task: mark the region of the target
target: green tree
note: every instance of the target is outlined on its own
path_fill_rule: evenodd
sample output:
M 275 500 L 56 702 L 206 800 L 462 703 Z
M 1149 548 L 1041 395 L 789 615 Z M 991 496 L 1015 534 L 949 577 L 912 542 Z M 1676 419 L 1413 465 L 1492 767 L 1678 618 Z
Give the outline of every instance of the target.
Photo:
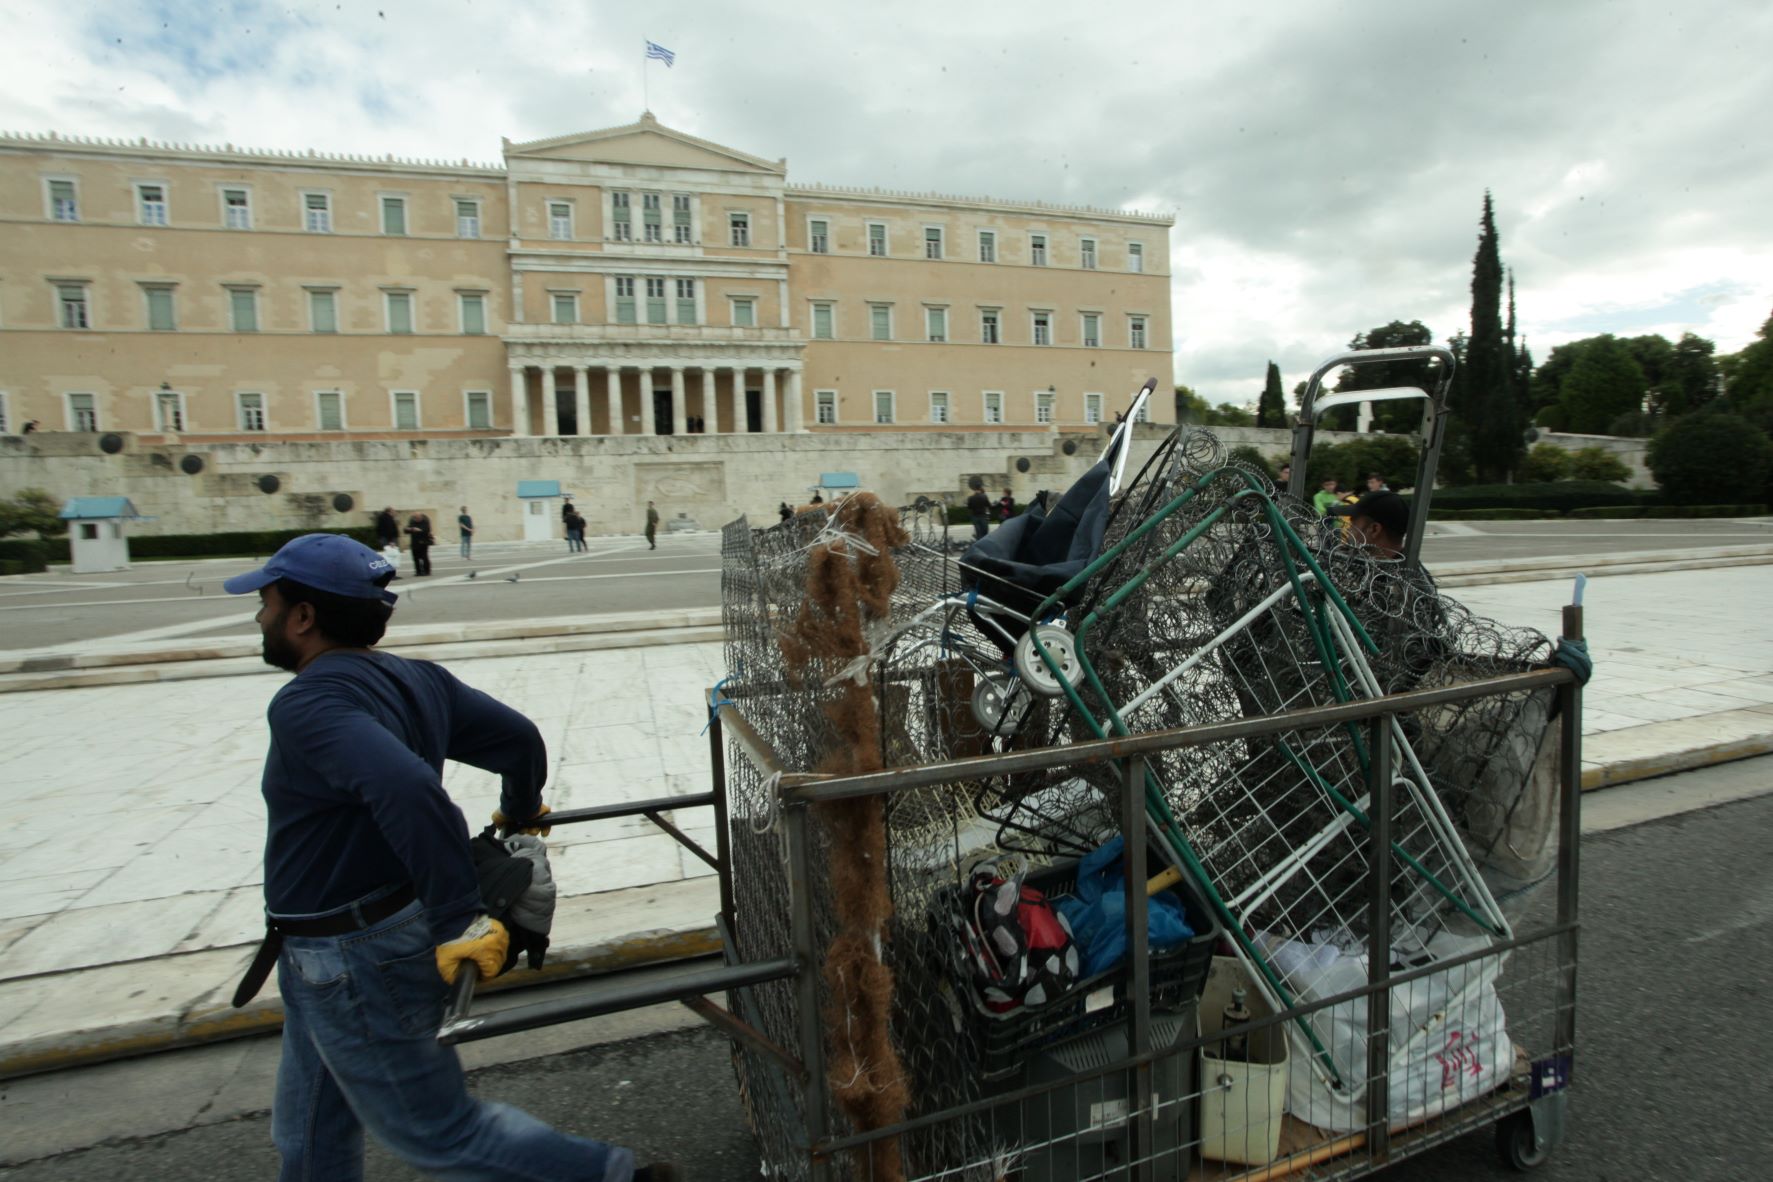
M 1267 365 L 1264 388 L 1259 400 L 1254 424 L 1259 427 L 1284 428 L 1287 424 L 1286 408 L 1278 366 L 1271 359 Z
M 1667 409 L 1670 415 L 1684 414 L 1708 406 L 1717 397 L 1719 381 L 1714 342 L 1689 332 L 1684 333 L 1676 345 L 1670 404 Z
M 1609 334 L 1588 340 L 1559 389 L 1559 404 L 1562 409 L 1566 431 L 1602 435 L 1620 415 L 1642 410 L 1647 386 L 1645 376 L 1626 344 Z
M 1676 353 L 1674 345 L 1658 333 L 1624 339 L 1623 343 L 1644 375 L 1644 401 L 1651 414 L 1660 415 L 1668 413 L 1671 400 L 1678 399 L 1678 385 L 1676 381 Z
M 1629 468 L 1613 454 L 1598 445 L 1579 449 L 1569 456 L 1569 478 L 1576 480 L 1624 483 L 1630 479 L 1631 474 Z
M 1704 410 L 1675 421 L 1652 439 L 1645 459 L 1665 496 L 1672 501 L 1696 504 L 1736 504 L 1757 502 L 1764 494 L 1773 471 L 1773 445 L 1767 434 L 1739 415 Z
M 1184 385 L 1176 385 L 1175 390 L 1176 422 L 1206 427 L 1225 426 L 1255 426 L 1255 416 L 1246 408 L 1227 402 L 1213 406 L 1191 388 Z
M 1759 339 L 1728 359 L 1726 395 L 1731 409 L 1740 413 L 1763 412 L 1773 413 L 1773 315 L 1759 329 Z
M 1501 310 L 1503 275 L 1492 197 L 1485 191 L 1478 247 L 1473 260 L 1471 330 L 1463 366 L 1456 372 L 1451 401 L 1451 415 L 1462 424 L 1472 466 L 1479 481 L 1502 481 L 1513 468 L 1523 448 L 1524 417 L 1515 401 L 1511 378 L 1513 363 L 1505 343 Z
M 1338 376 L 1336 388 L 1339 392 L 1413 386 L 1431 391 L 1439 376 L 1437 366 L 1423 361 L 1387 361 L 1343 368 Z M 1363 350 L 1427 345 L 1433 342 L 1433 332 L 1419 320 L 1408 322 L 1394 321 L 1358 334 L 1349 343 L 1350 349 Z M 1420 429 L 1423 409 L 1419 402 L 1399 400 L 1373 403 L 1373 423 L 1376 430 L 1389 433 L 1408 433 Z
M 44 538 L 60 536 L 67 531 L 67 523 L 59 518 L 59 502 L 47 491 L 35 487 L 21 490 L 9 498 L 0 498 L 0 537 L 33 531 Z
M 1533 446 L 1519 467 L 1517 474 L 1523 482 L 1548 482 L 1567 478 L 1570 470 L 1570 453 L 1552 444 L 1540 443 Z

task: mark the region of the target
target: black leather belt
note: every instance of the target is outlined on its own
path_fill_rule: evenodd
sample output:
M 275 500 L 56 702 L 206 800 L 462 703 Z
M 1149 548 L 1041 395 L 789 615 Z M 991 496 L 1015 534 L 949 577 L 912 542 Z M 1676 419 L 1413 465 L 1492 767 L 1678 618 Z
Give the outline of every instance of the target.
M 286 936 L 313 937 L 342 935 L 365 929 L 399 912 L 417 897 L 410 883 L 375 900 L 329 915 L 308 919 L 283 919 L 267 916 L 265 938 L 233 995 L 232 1004 L 235 1008 L 243 1007 L 257 995 L 273 969 Z

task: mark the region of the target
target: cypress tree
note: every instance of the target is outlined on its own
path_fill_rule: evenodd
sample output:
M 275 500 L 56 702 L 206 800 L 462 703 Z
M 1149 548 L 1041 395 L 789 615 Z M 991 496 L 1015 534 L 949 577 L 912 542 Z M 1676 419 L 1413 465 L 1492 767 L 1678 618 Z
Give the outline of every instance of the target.
M 1257 427 L 1286 427 L 1286 409 L 1280 374 L 1277 364 L 1270 360 L 1267 366 L 1265 385 L 1258 404 L 1256 423 Z
M 1463 422 L 1476 477 L 1483 482 L 1501 481 L 1511 471 L 1523 446 L 1513 385 L 1514 358 L 1509 354 L 1501 313 L 1503 274 L 1491 195 L 1485 192 L 1479 242 L 1473 262 L 1471 333 L 1465 349 L 1464 366 L 1456 380 L 1452 411 Z

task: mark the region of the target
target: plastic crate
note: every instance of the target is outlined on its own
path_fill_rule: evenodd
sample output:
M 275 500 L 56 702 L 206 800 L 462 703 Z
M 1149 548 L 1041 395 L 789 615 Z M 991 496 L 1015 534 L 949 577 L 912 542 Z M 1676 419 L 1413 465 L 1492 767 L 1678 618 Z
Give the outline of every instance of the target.
M 990 1009 L 972 986 L 972 976 L 962 948 L 952 933 L 953 917 L 965 918 L 968 893 L 958 889 L 945 893 L 946 914 L 939 921 L 949 926 L 949 971 L 957 1017 L 971 1028 L 979 1049 L 978 1074 L 985 1081 L 1001 1080 L 1020 1071 L 1029 1051 L 1097 1029 L 1127 1016 L 1130 969 L 1126 962 L 1085 978 L 1041 1007 L 1022 1005 L 1001 1014 Z M 1220 933 L 1219 924 L 1187 874 L 1167 891 L 1180 899 L 1193 936 L 1178 945 L 1149 955 L 1150 1004 L 1155 1012 L 1177 1012 L 1194 1007 L 1205 984 Z M 1028 874 L 1024 884 L 1041 891 L 1049 901 L 1073 892 L 1078 860 L 1069 860 Z M 1149 864 L 1155 870 L 1165 866 L 1154 850 Z

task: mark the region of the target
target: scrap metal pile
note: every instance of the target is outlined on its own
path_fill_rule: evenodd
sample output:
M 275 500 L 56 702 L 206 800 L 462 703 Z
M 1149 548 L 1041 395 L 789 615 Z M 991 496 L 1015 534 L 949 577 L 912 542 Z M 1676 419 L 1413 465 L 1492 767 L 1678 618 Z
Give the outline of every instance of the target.
M 1405 564 L 1379 558 L 1227 453 L 1208 431 L 1178 429 L 1127 479 L 1130 432 L 1072 491 L 1035 509 L 998 545 L 959 552 L 943 505 L 924 502 L 893 512 L 865 493 L 804 511 L 772 529 L 729 524 L 723 540 L 724 692 L 788 769 L 841 773 L 926 764 L 1098 738 L 1248 718 L 1518 671 L 1548 659 L 1546 637 L 1474 616 Z M 1118 767 L 979 777 L 872 799 L 872 813 L 815 806 L 810 880 L 838 1129 L 866 1130 L 985 1097 L 1033 1050 L 1124 1014 L 1124 983 L 1107 1007 L 1091 1001 L 1113 977 L 1073 967 L 1072 923 L 1044 961 L 1038 947 L 994 950 L 985 901 L 1032 882 L 1054 901 L 1085 894 L 1076 863 L 1120 834 Z M 1178 907 L 1195 946 L 1226 937 L 1274 1007 L 1298 1004 L 1309 987 L 1300 949 L 1355 949 L 1366 939 L 1369 731 L 1345 724 L 1173 749 L 1151 762 L 1143 795 L 1156 858 L 1179 871 L 1192 900 Z M 1389 727 L 1394 788 L 1391 924 L 1396 958 L 1430 958 L 1508 935 L 1506 900 L 1550 871 L 1550 690 L 1413 714 Z M 728 761 L 737 960 L 789 957 L 789 883 L 775 789 L 738 756 Z M 996 1177 L 1017 1147 L 989 1117 L 935 1123 L 852 1165 L 858 1177 Z M 740 1047 L 734 1057 L 770 1170 L 793 1175 L 800 1095 L 772 1061 Z M 1289 1034 L 1329 1098 L 1358 1101 L 1366 1050 L 1338 1044 L 1327 1013 L 1297 1020 Z M 733 1005 L 768 1037 L 792 1046 L 798 1031 L 792 990 L 784 982 L 738 992 Z M 1154 936 L 1153 991 L 1201 988 L 1180 962 L 1160 973 Z

